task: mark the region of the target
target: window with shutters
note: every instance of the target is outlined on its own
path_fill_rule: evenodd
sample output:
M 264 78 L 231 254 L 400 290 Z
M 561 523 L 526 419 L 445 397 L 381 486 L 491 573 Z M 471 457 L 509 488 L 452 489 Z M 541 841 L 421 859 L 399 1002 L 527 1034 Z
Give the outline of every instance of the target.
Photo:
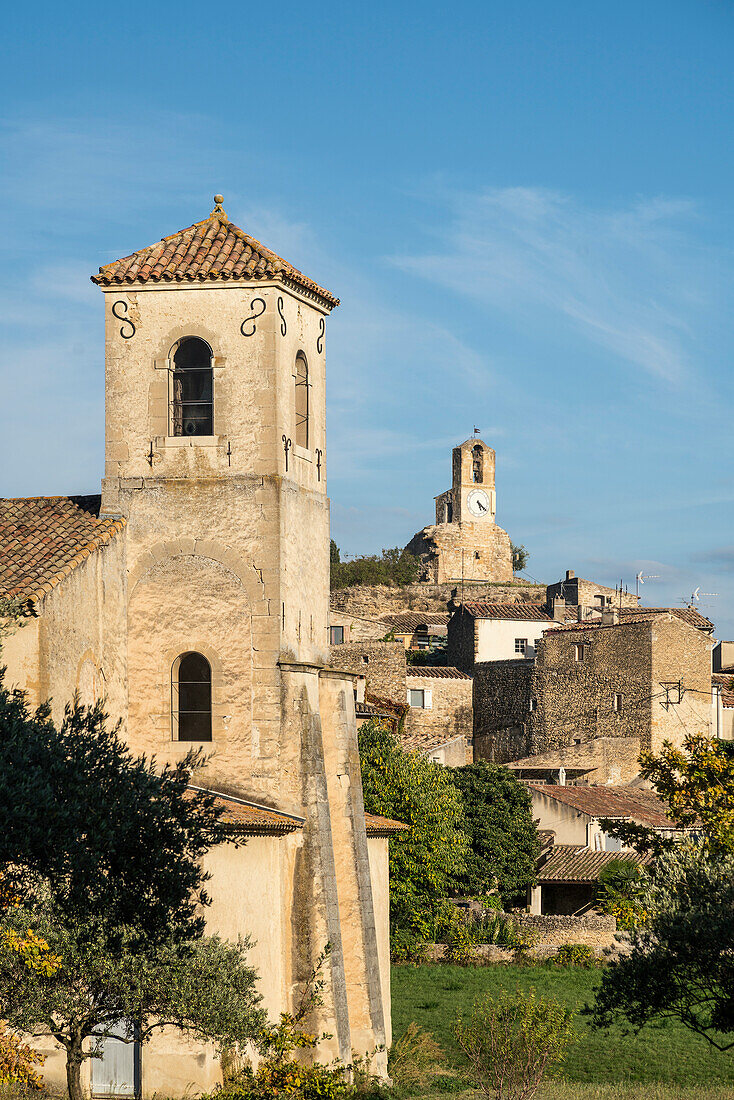
M 171 436 L 209 436 L 214 435 L 212 350 L 206 342 L 196 337 L 187 337 L 178 341 L 173 352 L 172 359 L 170 406 Z

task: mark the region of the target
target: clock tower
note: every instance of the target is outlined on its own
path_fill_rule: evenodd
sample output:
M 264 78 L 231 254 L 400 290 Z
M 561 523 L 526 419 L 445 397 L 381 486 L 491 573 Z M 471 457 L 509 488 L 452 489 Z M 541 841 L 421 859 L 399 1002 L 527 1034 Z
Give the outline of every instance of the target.
M 508 581 L 512 579 L 512 555 L 510 538 L 496 523 L 495 452 L 480 439 L 474 436 L 452 450 L 452 488 L 435 498 L 436 523 L 416 535 L 406 549 L 422 559 L 424 567 L 423 580 L 447 584 L 456 581 Z

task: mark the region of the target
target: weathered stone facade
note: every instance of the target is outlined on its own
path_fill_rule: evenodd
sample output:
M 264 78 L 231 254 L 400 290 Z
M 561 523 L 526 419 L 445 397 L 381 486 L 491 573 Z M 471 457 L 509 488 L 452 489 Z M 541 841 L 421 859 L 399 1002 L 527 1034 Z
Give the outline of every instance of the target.
M 616 623 L 580 623 L 549 630 L 538 643 L 535 662 L 502 661 L 477 664 L 474 671 L 474 705 L 475 755 L 502 763 L 543 754 L 546 762 L 551 752 L 588 748 L 591 742 L 607 746 L 606 758 L 609 763 L 608 743 L 620 738 L 627 746 L 623 754 L 625 761 L 631 760 L 635 746 L 657 752 L 665 738 L 680 746 L 687 732 L 708 734 L 711 726 L 710 647 L 707 636 L 670 612 L 652 614 L 646 619 Z M 619 774 L 614 781 L 628 778 Z
M 453 488 L 436 498 L 436 524 L 425 528 L 414 537 L 405 549 L 423 561 L 424 580 L 440 584 L 453 581 L 489 581 L 510 582 L 513 576 L 510 536 L 496 524 L 495 452 L 478 438 L 472 438 L 453 450 L 452 462 Z
M 360 585 L 336 589 L 331 592 L 330 606 L 334 613 L 349 614 L 368 619 L 381 619 L 391 614 L 414 611 L 445 612 L 448 604 L 451 611 L 463 599 L 479 600 L 484 599 L 495 603 L 524 601 L 539 602 L 544 598 L 545 586 L 517 581 L 505 583 L 482 581 L 466 581 L 463 589 L 454 582 L 439 584 L 424 582 L 404 586 Z
M 238 904 L 233 884 L 268 900 L 268 932 L 252 951 L 267 1006 L 273 1014 L 294 1009 L 304 980 L 328 942 L 332 947 L 314 1031 L 329 1033 L 317 1055 L 351 1064 L 353 1053 L 374 1054 L 377 1072 L 385 1072 L 390 1027 L 385 923 L 374 905 L 386 902 L 384 884 L 373 889 L 360 778 L 352 678 L 328 666 L 329 504 L 326 492 L 325 379 L 325 320 L 338 300 L 233 226 L 218 204 L 210 218 L 95 276 L 105 295 L 106 442 L 101 515 L 120 519 L 116 539 L 81 562 L 54 587 L 36 597 L 33 624 L 15 634 L 3 652 L 10 682 L 27 689 L 34 703 L 53 695 L 56 716 L 77 687 L 87 699 L 105 693 L 112 720 L 120 718 L 131 749 L 168 764 L 184 756 L 195 741 L 179 739 L 179 660 L 193 654 L 209 671 L 207 762 L 196 783 L 297 816 L 304 826 L 284 839 L 274 836 L 253 879 L 224 849 L 213 857 L 211 931 L 218 931 L 217 914 L 227 914 L 225 933 L 247 935 L 247 907 Z M 221 1076 L 212 1048 L 167 1035 L 145 1047 L 142 1091 L 173 1096 L 194 1090 L 210 1091 Z M 181 401 L 177 350 L 189 337 L 210 351 L 205 363 L 211 434 L 181 431 Z M 49 1059 L 44 1073 L 55 1084 L 60 1065 Z M 298 387 L 307 361 L 308 397 Z
M 406 706 L 406 663 L 405 648 L 401 642 L 363 641 L 331 646 L 331 662 L 334 668 L 351 673 L 363 675 L 366 679 L 365 692 L 365 701 L 386 700 L 400 706 Z
M 564 599 L 569 606 L 589 608 L 600 611 L 608 607 L 636 608 L 639 603 L 638 597 L 633 593 L 612 588 L 577 577 L 573 570 L 567 570 L 564 580 L 546 587 L 546 597 L 548 605 L 552 606 L 553 600 L 557 598 Z
M 425 706 L 411 706 L 406 717 L 402 742 L 404 747 L 423 751 L 437 761 L 448 766 L 461 766 L 473 760 L 472 679 L 455 668 L 436 668 L 408 665 L 407 670 L 407 691 L 423 692 Z

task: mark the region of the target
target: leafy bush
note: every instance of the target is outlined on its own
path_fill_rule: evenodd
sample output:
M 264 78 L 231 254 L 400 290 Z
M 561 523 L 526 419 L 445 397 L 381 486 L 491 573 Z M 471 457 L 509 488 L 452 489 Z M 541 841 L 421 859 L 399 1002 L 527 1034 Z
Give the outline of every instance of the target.
M 26 1044 L 15 1034 L 7 1030 L 4 1025 L 0 1023 L 0 1083 L 5 1084 L 16 1083 L 23 1086 L 28 1090 L 39 1091 L 44 1089 L 43 1081 L 36 1068 L 44 1062 L 45 1057 Z
M 417 965 L 425 963 L 428 959 L 427 942 L 408 929 L 395 929 L 391 934 L 390 944 L 391 948 L 391 962 L 398 964 L 404 964 Z
M 317 1063 L 308 1065 L 289 1059 L 281 1062 L 268 1061 L 261 1063 L 256 1072 L 250 1066 L 246 1066 L 227 1084 L 216 1089 L 200 1100 L 282 1100 L 286 1097 L 303 1100 L 344 1100 L 352 1091 L 345 1075 L 345 1066 L 327 1066 Z
M 479 956 L 476 935 L 473 927 L 464 919 L 453 922 L 446 936 L 446 950 L 444 956 L 444 962 L 455 965 L 469 965 L 478 961 Z
M 503 992 L 497 1000 L 487 999 L 475 1002 L 471 1016 L 466 1020 L 458 1015 L 455 1026 L 456 1039 L 468 1060 L 478 1089 L 484 1096 L 504 1100 L 530 1100 L 535 1094 L 542 1080 L 552 1066 L 560 1062 L 573 1033 L 572 1012 L 554 1000 L 537 997 L 533 990 L 526 992 L 517 990 L 512 993 Z
M 503 913 L 492 913 L 484 915 L 476 925 L 476 934 L 479 942 L 514 949 L 520 948 L 525 942 L 525 937 L 516 927 L 512 919 Z
M 628 860 L 617 859 L 612 861 L 600 872 L 597 904 L 600 909 L 616 918 L 618 929 L 631 930 L 645 923 L 650 915 L 643 902 L 649 882 L 646 872 L 638 865 Z
M 446 911 L 446 899 L 454 883 L 456 873 L 462 870 L 469 843 L 464 829 L 464 808 L 461 796 L 452 781 L 451 771 L 429 760 L 420 753 L 404 751 L 384 723 L 374 720 L 363 725 L 359 732 L 359 747 L 365 808 L 368 812 L 393 818 L 410 825 L 408 830 L 390 838 L 389 853 L 391 926 L 413 930 L 419 938 L 428 939 L 435 935 L 436 919 Z
M 331 590 L 356 585 L 374 585 L 405 586 L 417 580 L 421 566 L 420 560 L 401 548 L 383 549 L 381 555 L 363 555 L 342 563 L 339 549 L 332 539 L 330 556 Z
M 392 1045 L 388 1058 L 388 1072 L 396 1088 L 412 1092 L 425 1092 L 446 1055 L 431 1033 L 422 1028 L 416 1022 L 411 1022 L 403 1036 Z
M 553 960 L 557 964 L 563 966 L 588 967 L 595 965 L 597 961 L 593 948 L 587 945 L 576 943 L 567 943 L 560 946 Z

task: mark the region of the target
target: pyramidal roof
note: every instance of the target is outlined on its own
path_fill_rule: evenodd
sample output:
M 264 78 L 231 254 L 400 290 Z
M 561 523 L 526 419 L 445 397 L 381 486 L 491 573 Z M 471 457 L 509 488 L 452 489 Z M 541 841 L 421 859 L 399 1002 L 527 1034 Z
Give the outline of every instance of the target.
M 339 299 L 310 279 L 292 265 L 230 222 L 222 206 L 223 198 L 217 194 L 214 208 L 209 217 L 128 256 L 101 267 L 98 275 L 92 276 L 92 281 L 101 286 L 175 282 L 278 280 L 302 290 L 331 308 L 339 304 Z

